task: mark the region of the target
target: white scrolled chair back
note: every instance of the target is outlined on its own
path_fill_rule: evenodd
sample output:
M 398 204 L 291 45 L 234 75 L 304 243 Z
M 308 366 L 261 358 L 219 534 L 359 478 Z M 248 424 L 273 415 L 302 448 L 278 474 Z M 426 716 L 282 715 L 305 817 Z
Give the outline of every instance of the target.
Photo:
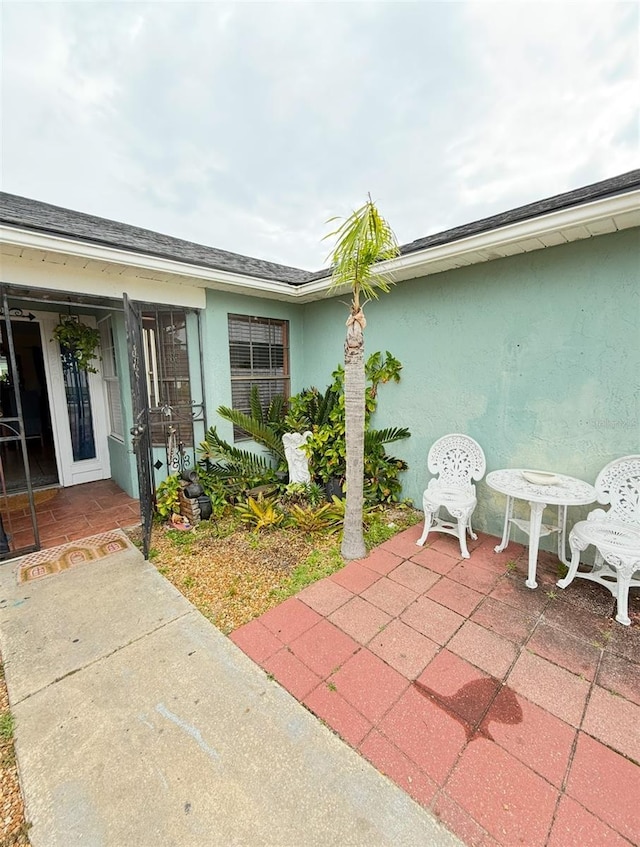
M 587 519 L 579 522 L 572 528 L 569 538 L 572 557 L 567 576 L 556 584 L 561 588 L 567 588 L 576 577 L 595 582 L 606 588 L 616 598 L 617 608 L 616 620 L 624 626 L 631 623 L 628 613 L 628 593 L 630 587 L 640 587 L 640 455 L 628 455 L 610 462 L 599 472 L 595 485 L 598 502 L 604 505 L 610 505 L 608 509 L 594 509 L 587 515 Z M 581 552 L 590 546 L 595 547 L 595 562 L 588 572 L 578 572 Z
M 472 531 L 471 518 L 477 503 L 474 481 L 480 480 L 484 475 L 486 468 L 486 462 L 483 450 L 473 438 L 460 433 L 452 433 L 437 440 L 429 451 L 427 461 L 429 471 L 436 475 L 429 482 L 423 494 L 423 507 L 425 518 L 423 533 L 416 545 L 423 546 L 430 531 L 437 531 L 458 537 L 462 558 L 470 558 L 466 540 L 467 532 L 474 541 L 478 536 Z M 450 518 L 440 518 L 440 511 L 443 507 L 449 514 Z
M 598 502 L 602 504 L 611 504 L 608 510 L 597 509 L 590 512 L 589 519 L 602 519 L 626 523 L 640 527 L 640 455 L 629 455 L 613 461 L 606 465 L 599 473 L 595 483 Z
M 440 484 L 472 485 L 473 480 L 477 481 L 483 478 L 486 468 L 486 462 L 483 450 L 477 442 L 472 438 L 463 434 L 456 433 L 439 438 L 431 448 L 428 455 L 428 469 L 433 474 L 438 474 Z

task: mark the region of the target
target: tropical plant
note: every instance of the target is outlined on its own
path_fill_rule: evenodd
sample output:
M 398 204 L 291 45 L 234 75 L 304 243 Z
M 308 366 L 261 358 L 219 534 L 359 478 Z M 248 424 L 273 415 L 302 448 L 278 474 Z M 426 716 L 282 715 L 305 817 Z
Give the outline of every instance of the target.
M 209 498 L 211 505 L 212 513 L 212 517 L 217 518 L 221 516 L 229 504 L 228 498 L 222 481 L 213 474 L 201 469 L 198 474 L 198 478 L 203 489 L 203 493 Z
M 225 406 L 220 406 L 217 411 L 220 416 L 233 423 L 237 427 L 245 432 L 255 441 L 266 448 L 279 463 L 284 463 L 286 468 L 286 458 L 282 440 L 282 434 L 287 431 L 284 421 L 286 411 L 284 398 L 280 395 L 274 396 L 267 407 L 263 409 L 260 400 L 258 387 L 254 385 L 251 389 L 250 398 L 250 414 Z
M 303 532 L 313 533 L 331 528 L 330 514 L 331 506 L 328 502 L 323 505 L 316 509 L 312 506 L 304 506 L 297 504 L 293 504 L 289 510 L 289 522 Z
M 340 498 L 333 494 L 330 504 L 328 502 L 329 509 L 327 513 L 328 524 L 330 532 L 336 532 L 343 531 L 346 517 L 347 503 L 346 498 Z M 363 525 L 368 522 L 373 511 L 374 507 L 363 504 Z
M 281 487 L 280 478 L 286 467 L 281 437 L 284 432 L 309 430 L 312 434 L 304 448 L 308 455 L 313 479 L 323 484 L 335 479 L 343 483 L 346 473 L 344 367 L 340 364 L 332 374 L 332 382 L 323 393 L 313 386 L 290 398 L 287 408 L 282 398 L 277 397 L 263 410 L 256 387 L 251 392 L 251 415 L 222 406 L 217 410 L 220 415 L 241 428 L 268 451 L 268 455 L 260 457 L 251 451 L 237 448 L 222 440 L 213 426 L 209 429 L 201 446 L 200 477 L 206 492 L 211 496 L 208 486 L 222 485 L 226 496 L 234 497 L 260 484 Z M 389 351 L 372 353 L 365 362 L 366 385 L 365 398 L 365 465 L 364 495 L 368 502 L 397 501 L 401 488 L 398 474 L 407 468 L 405 461 L 386 455 L 384 445 L 410 436 L 407 428 L 369 429 L 371 418 L 377 407 L 379 384 L 399 381 L 402 364 Z M 314 505 L 320 502 L 321 488 L 313 484 L 303 495 L 302 490 L 287 485 L 281 493 L 285 501 L 297 498 Z
M 333 383 L 326 390 L 323 395 L 315 386 L 304 390 L 289 399 L 289 409 L 285 419 L 285 424 L 288 431 L 295 431 L 302 432 L 326 425 L 330 422 L 332 412 L 340 400 L 340 392 Z
M 332 268 L 332 291 L 349 287 L 351 294 L 350 314 L 348 318 L 345 346 L 345 426 L 346 461 L 346 491 L 347 503 L 341 552 L 345 559 L 362 558 L 366 553 L 363 528 L 364 483 L 365 383 L 364 346 L 364 331 L 366 324 L 363 309 L 367 302 L 378 297 L 380 291 L 388 293 L 392 281 L 378 272 L 376 267 L 380 262 L 394 258 L 399 254 L 398 242 L 390 226 L 380 214 L 369 195 L 368 200 L 327 237 L 335 237 L 336 242 L 330 257 Z
M 160 518 L 164 520 L 171 517 L 172 514 L 177 514 L 180 512 L 179 499 L 179 493 L 181 489 L 181 482 L 178 475 L 171 475 L 164 480 L 157 486 L 156 493 L 156 512 Z
M 325 498 L 323 490 L 317 483 L 290 483 L 286 485 L 282 494 L 282 500 L 288 506 L 298 505 L 315 507 L 319 505 Z
M 60 345 L 63 354 L 67 354 L 76 360 L 79 369 L 92 373 L 98 373 L 92 362 L 98 358 L 98 349 L 100 341 L 100 334 L 97 329 L 80 322 L 78 315 L 67 315 L 61 317 L 60 321 L 53 331 L 53 337 Z
M 384 445 L 409 437 L 411 432 L 405 427 L 377 430 L 369 428 L 372 415 L 376 410 L 378 402 L 378 384 L 391 381 L 399 382 L 402 364 L 386 350 L 384 355 L 379 352 L 370 355 L 364 365 L 367 382 L 365 393 L 364 487 L 364 498 L 369 503 L 397 501 L 401 488 L 399 473 L 407 468 L 406 462 L 386 454 Z M 333 382 L 329 389 L 338 399 L 330 411 L 328 424 L 313 429 L 306 447 L 313 475 L 325 483 L 332 479 L 344 480 L 346 473 L 345 413 L 344 392 L 344 368 L 340 366 L 333 372 Z
M 406 461 L 387 455 L 384 445 L 409 437 L 410 433 L 407 428 L 390 428 L 382 430 L 366 430 L 365 435 L 364 478 L 364 497 L 366 502 L 374 504 L 385 502 L 389 503 L 398 500 L 401 492 L 401 485 L 398 474 L 408 468 Z
M 221 486 L 229 498 L 236 498 L 244 492 L 262 484 L 277 484 L 278 480 L 275 469 L 267 457 L 258 455 L 250 451 L 237 448 L 224 441 L 218 434 L 215 427 L 210 427 L 205 434 L 205 441 L 201 443 L 199 450 L 200 458 L 199 463 L 201 467 L 199 475 L 204 488 L 212 487 L 216 484 Z
M 273 501 L 260 497 L 257 498 L 249 497 L 246 503 L 238 504 L 235 508 L 235 513 L 242 523 L 252 526 L 256 532 L 266 529 L 271 529 L 277 527 L 284 521 L 285 515 Z

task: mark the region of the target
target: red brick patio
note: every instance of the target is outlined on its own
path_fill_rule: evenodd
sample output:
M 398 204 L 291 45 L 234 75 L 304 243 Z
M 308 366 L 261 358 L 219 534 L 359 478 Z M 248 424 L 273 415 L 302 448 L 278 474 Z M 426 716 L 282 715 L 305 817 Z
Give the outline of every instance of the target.
M 111 479 L 86 483 L 66 488 L 45 489 L 35 492 L 37 521 L 42 549 L 47 549 L 106 531 L 140 524 L 139 502 L 130 497 Z M 26 495 L 18 495 L 7 499 L 8 510 L 3 514 L 4 529 L 12 537 L 12 550 L 33 544 L 33 533 Z
M 630 594 L 631 628 L 615 624 L 613 598 L 603 588 L 577 579 L 565 592 L 556 588 L 558 561 L 542 552 L 536 591 L 525 588 L 526 548 L 512 543 L 501 555 L 493 552 L 496 539 L 485 535 L 472 545 L 471 560 L 461 560 L 455 539 L 440 535 L 423 551 L 415 546 L 420 527 L 414 527 L 378 547 L 365 559 L 348 565 L 231 634 L 233 641 L 358 752 L 436 815 L 469 846 L 621 847 L 639 843 L 640 823 L 640 602 L 637 591 Z

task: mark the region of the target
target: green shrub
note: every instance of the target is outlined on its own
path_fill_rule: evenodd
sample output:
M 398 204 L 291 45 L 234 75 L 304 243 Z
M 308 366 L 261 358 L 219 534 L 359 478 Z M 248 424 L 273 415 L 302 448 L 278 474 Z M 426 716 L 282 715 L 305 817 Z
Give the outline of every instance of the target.
M 178 494 L 181 489 L 181 485 L 180 478 L 176 475 L 171 475 L 164 480 L 157 486 L 156 493 L 156 514 L 163 520 L 167 519 L 174 513 L 179 514 L 180 511 Z
M 268 455 L 259 456 L 248 450 L 240 449 L 225 442 L 213 426 L 207 431 L 205 441 L 200 445 L 201 465 L 208 478 L 214 478 L 221 484 L 228 499 L 237 499 L 252 488 L 266 484 L 282 489 L 281 477 L 287 468 L 281 434 L 287 431 L 312 431 L 305 449 L 314 483 L 324 485 L 335 478 L 343 484 L 346 473 L 344 390 L 344 370 L 341 365 L 334 371 L 332 384 L 323 393 L 314 387 L 305 389 L 290 399 L 287 406 L 282 398 L 274 398 L 266 409 L 261 406 L 257 388 L 252 389 L 249 415 L 223 406 L 217 410 L 220 415 L 249 434 L 253 440 L 265 448 Z M 396 427 L 378 430 L 371 427 L 371 419 L 377 408 L 379 385 L 389 382 L 399 382 L 402 364 L 387 351 L 372 353 L 365 365 L 367 380 L 366 399 L 364 493 L 368 503 L 397 502 L 401 493 L 400 473 L 407 469 L 407 463 L 386 453 L 385 445 L 410 437 L 408 428 Z M 306 500 L 312 505 L 311 495 Z

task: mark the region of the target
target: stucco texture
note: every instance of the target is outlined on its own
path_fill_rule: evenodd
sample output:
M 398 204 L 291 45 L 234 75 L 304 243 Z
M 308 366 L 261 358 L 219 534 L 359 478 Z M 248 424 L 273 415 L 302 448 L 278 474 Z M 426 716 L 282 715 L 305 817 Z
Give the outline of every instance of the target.
M 431 443 L 447 432 L 464 432 L 478 440 L 485 450 L 488 470 L 506 467 L 537 468 L 570 474 L 592 482 L 603 465 L 616 457 L 640 451 L 640 233 L 631 230 L 489 262 L 399 284 L 389 294 L 367 305 L 366 351 L 389 350 L 404 363 L 401 384 L 382 386 L 376 426 L 405 425 L 411 430 L 411 438 L 392 447 L 410 466 L 404 477 L 404 494 L 419 504 L 428 476 L 425 460 Z M 341 360 L 346 306 L 333 298 L 304 307 L 304 383 L 324 387 L 334 366 Z M 500 533 L 505 499 L 481 483 L 474 525 L 489 532 Z M 574 519 L 589 509 L 573 510 Z
M 303 367 L 304 358 L 302 329 L 303 325 L 303 312 L 301 306 L 270 299 L 245 296 L 222 292 L 207 291 L 207 306 L 203 321 L 203 336 L 205 395 L 208 426 L 215 425 L 223 438 L 233 441 L 233 425 L 216 414 L 218 406 L 231 406 L 231 380 L 229 348 L 228 314 L 248 315 L 289 321 L 289 349 L 291 393 L 296 393 L 305 386 Z M 248 447 L 254 442 L 246 442 L 241 446 Z

